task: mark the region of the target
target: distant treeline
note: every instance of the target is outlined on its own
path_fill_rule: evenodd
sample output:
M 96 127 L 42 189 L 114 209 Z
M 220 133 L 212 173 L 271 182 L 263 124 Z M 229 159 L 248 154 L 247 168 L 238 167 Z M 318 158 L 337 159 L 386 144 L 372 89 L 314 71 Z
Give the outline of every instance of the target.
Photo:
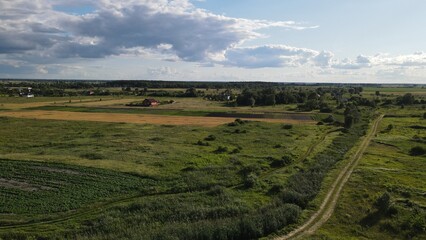
M 119 80 L 113 81 L 97 80 L 99 81 L 91 80 L 25 80 L 3 79 L 0 82 L 0 86 L 9 87 L 27 87 L 30 85 L 34 87 L 48 86 L 56 88 L 69 89 L 105 88 L 124 88 L 128 87 L 135 88 L 189 88 L 220 89 L 234 89 L 257 88 L 264 88 L 288 86 L 336 86 L 373 87 L 381 87 L 381 84 L 347 84 L 325 83 L 290 83 L 268 82 L 223 82 L 201 81 L 196 82 L 192 81 L 170 81 L 148 80 Z M 418 85 L 403 85 L 406 87 L 414 87 Z

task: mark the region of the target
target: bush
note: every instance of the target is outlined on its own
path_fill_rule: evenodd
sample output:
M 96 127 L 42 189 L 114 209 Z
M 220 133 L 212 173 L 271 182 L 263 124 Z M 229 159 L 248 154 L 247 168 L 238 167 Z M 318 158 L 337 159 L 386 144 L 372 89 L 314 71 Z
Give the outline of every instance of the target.
M 415 147 L 413 147 L 410 151 L 410 155 L 413 156 L 418 156 L 425 155 L 426 153 L 426 149 L 422 148 L 424 147 L 417 146 Z
M 293 159 L 289 156 L 284 156 L 280 159 L 272 159 L 272 162 L 270 164 L 271 167 L 283 167 L 288 165 L 292 163 L 293 161 Z
M 288 130 L 293 128 L 293 125 L 289 124 L 286 124 L 282 126 L 283 129 L 287 129 Z
M 329 115 L 328 117 L 322 120 L 323 122 L 328 123 L 332 123 L 336 121 L 336 120 L 333 115 Z
M 213 135 L 209 135 L 209 136 L 204 139 L 204 140 L 208 141 L 212 141 L 216 140 L 216 137 Z
M 235 154 L 240 153 L 240 149 L 238 148 L 234 148 L 236 149 L 232 150 L 231 154 Z
M 220 146 L 213 152 L 218 153 L 226 153 L 228 150 L 228 148 L 226 147 Z
M 207 142 L 204 142 L 200 140 L 196 143 L 196 145 L 203 146 L 209 146 L 211 145 Z
M 287 189 L 282 192 L 279 197 L 280 199 L 283 203 L 294 204 L 302 208 L 303 209 L 306 207 L 309 201 L 308 197 L 306 195 L 290 190 Z
M 247 175 L 244 180 L 244 186 L 247 188 L 251 188 L 258 184 L 258 178 L 256 174 L 252 173 L 251 173 Z
M 385 192 L 375 201 L 374 206 L 381 212 L 386 213 L 388 210 L 391 204 L 390 198 L 391 200 L 390 194 L 387 192 Z
M 235 119 L 235 121 L 228 124 L 228 126 L 236 126 L 243 125 L 248 122 L 247 120 Z

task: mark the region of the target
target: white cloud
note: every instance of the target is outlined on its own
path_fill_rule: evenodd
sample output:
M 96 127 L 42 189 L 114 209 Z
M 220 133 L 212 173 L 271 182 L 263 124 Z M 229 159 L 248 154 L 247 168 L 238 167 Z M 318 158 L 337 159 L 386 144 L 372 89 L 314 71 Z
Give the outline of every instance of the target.
M 283 45 L 269 45 L 245 47 L 250 39 L 268 38 L 260 32 L 268 28 L 281 28 L 295 30 L 301 30 L 318 27 L 308 26 L 292 21 L 274 21 L 234 18 L 216 14 L 197 8 L 188 0 L 1 0 L 0 5 L 0 76 L 18 75 L 35 73 L 42 75 L 60 73 L 69 78 L 75 72 L 75 76 L 88 76 L 92 77 L 111 76 L 111 67 L 94 72 L 92 68 L 76 67 L 66 67 L 83 61 L 87 62 L 113 58 L 138 57 L 142 67 L 115 74 L 116 78 L 124 78 L 130 73 L 139 77 L 138 72 L 146 72 L 145 76 L 166 79 L 190 76 L 199 79 L 208 79 L 207 74 L 200 77 L 172 66 L 189 62 L 216 78 L 236 79 L 240 77 L 257 79 L 263 77 L 261 73 L 263 68 L 276 72 L 273 79 L 284 74 L 282 69 L 286 68 L 286 73 L 291 72 L 295 80 L 297 75 L 308 78 L 320 75 L 325 77 L 331 75 L 340 76 L 355 75 L 359 77 L 372 76 L 384 77 L 388 74 L 400 77 L 413 76 L 420 80 L 426 68 L 426 53 L 422 52 L 396 56 L 381 54 L 373 56 L 360 55 L 355 58 L 337 59 L 333 52 Z M 84 6 L 90 6 L 91 11 L 76 14 L 72 11 L 66 12 L 67 8 L 77 8 Z M 152 60 L 163 62 L 166 67 L 154 67 L 143 64 Z M 238 68 L 244 68 L 248 73 L 243 76 Z M 234 72 L 215 74 L 215 71 L 226 71 Z M 317 73 L 305 75 L 307 71 Z
M 91 0 L 66 1 L 40 0 L 5 0 L 0 3 L 0 8 L 7 13 L 0 17 L 0 54 L 8 54 L 12 57 L 30 61 L 35 58 L 43 56 L 46 62 L 49 57 L 54 62 L 58 58 L 101 58 L 129 53 L 129 49 L 142 48 L 166 54 L 172 54 L 184 61 L 193 61 L 202 62 L 209 61 L 212 56 L 217 56 L 249 39 L 257 38 L 261 36 L 257 31 L 264 28 L 275 27 L 294 29 L 305 29 L 306 27 L 292 21 L 280 22 L 234 18 L 217 15 L 195 7 L 187 0 L 103 0 L 99 1 Z M 79 4 L 93 6 L 97 9 L 91 13 L 78 15 L 54 10 L 57 5 L 68 7 Z
M 228 66 L 232 66 L 248 68 L 280 67 L 295 67 L 306 64 L 313 57 L 317 56 L 318 52 L 313 50 L 302 48 L 298 48 L 282 45 L 270 45 L 268 46 L 264 46 L 241 48 L 233 48 L 226 51 L 225 56 L 225 60 L 221 64 Z
M 334 54 L 328 51 L 323 51 L 318 54 L 312 59 L 314 63 L 314 65 L 321 67 L 329 67 L 332 63 L 333 57 L 334 59 Z
M 339 69 L 355 69 L 368 68 L 372 66 L 371 63 L 370 58 L 362 55 L 359 55 L 355 60 L 351 60 L 347 58 L 346 58 L 341 61 L 335 62 L 331 64 L 331 67 Z

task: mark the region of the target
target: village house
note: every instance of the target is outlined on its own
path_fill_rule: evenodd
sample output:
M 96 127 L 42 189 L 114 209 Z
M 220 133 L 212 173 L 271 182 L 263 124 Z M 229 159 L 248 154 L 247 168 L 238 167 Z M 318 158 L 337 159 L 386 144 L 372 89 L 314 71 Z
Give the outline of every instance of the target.
M 142 102 L 142 106 L 148 107 L 152 106 L 156 106 L 159 105 L 159 101 L 158 101 L 154 99 L 146 99 Z

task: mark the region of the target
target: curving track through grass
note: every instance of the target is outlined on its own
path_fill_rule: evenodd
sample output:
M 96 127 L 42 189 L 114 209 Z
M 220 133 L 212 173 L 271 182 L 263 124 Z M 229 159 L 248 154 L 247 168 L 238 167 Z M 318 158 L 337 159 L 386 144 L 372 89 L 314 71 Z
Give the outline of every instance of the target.
M 351 158 L 347 165 L 343 168 L 333 183 L 322 203 L 317 212 L 310 217 L 306 223 L 284 236 L 278 237 L 275 239 L 277 240 L 298 239 L 302 237 L 307 236 L 312 234 L 318 229 L 330 218 L 334 211 L 338 199 L 343 188 L 345 184 L 348 180 L 352 173 L 354 169 L 357 165 L 368 146 L 370 142 L 375 135 L 377 131 L 379 125 L 384 116 L 385 115 L 380 115 L 373 123 L 373 125 L 368 135 L 364 138 L 355 154 Z

